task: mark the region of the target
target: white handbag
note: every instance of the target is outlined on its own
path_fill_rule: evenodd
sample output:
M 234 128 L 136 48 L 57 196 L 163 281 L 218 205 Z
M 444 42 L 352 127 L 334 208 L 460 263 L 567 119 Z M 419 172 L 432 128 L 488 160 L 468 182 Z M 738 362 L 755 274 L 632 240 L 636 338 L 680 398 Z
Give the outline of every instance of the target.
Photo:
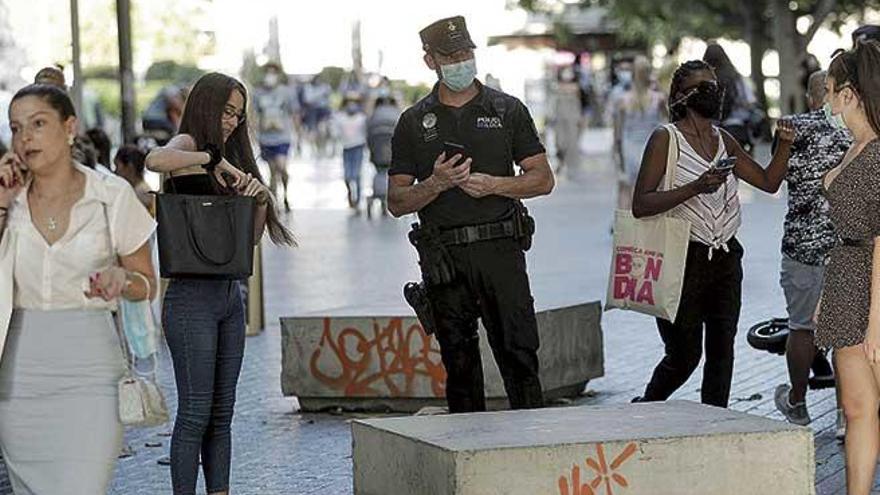
M 681 298 L 691 226 L 688 221 L 674 217 L 668 212 L 642 219 L 635 219 L 630 211 L 616 210 L 615 217 L 612 258 L 606 298 L 606 310 L 616 308 L 634 311 L 670 321 L 675 321 Z M 666 128 L 670 135 L 665 176 L 662 186 L 665 191 L 673 190 L 679 150 L 673 124 L 666 124 Z
M 164 398 L 155 380 L 155 376 L 157 356 L 153 356 L 153 367 L 148 376 L 141 375 L 135 370 L 134 363 L 127 341 L 116 317 L 116 325 L 121 347 L 126 360 L 126 370 L 118 383 L 118 400 L 119 416 L 121 423 L 127 426 L 139 426 L 143 427 L 156 426 L 166 423 L 169 419 L 169 412 Z
M 165 400 L 155 380 L 158 357 L 155 353 L 152 357 L 152 368 L 146 376 L 137 372 L 127 336 L 121 318 L 122 311 L 120 307 L 113 315 L 114 324 L 122 352 L 126 362 L 126 368 L 125 372 L 118 382 L 118 409 L 120 422 L 126 426 L 145 427 L 161 425 L 169 421 L 169 413 Z M 105 220 L 107 221 L 111 253 L 116 253 L 113 231 L 107 213 L 106 204 L 103 204 Z

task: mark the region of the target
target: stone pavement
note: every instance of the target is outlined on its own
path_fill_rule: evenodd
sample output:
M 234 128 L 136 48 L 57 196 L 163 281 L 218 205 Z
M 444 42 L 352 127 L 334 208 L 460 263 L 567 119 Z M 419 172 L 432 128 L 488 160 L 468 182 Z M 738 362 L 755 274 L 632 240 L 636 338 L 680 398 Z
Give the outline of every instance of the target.
M 289 218 L 301 245 L 293 250 L 264 245 L 264 261 L 267 328 L 263 334 L 248 339 L 233 428 L 234 442 L 232 493 L 246 495 L 348 494 L 352 492 L 349 421 L 354 415 L 298 414 L 295 399 L 281 397 L 279 316 L 391 314 L 405 311 L 401 295 L 402 283 L 417 276 L 413 251 L 404 238 L 411 220 L 354 216 L 345 208 L 340 159 L 313 163 L 297 158 L 291 162 L 293 215 Z M 535 245 L 528 257 L 536 305 L 543 308 L 604 299 L 611 240 L 609 233 L 614 201 L 614 178 L 604 144 L 608 142 L 608 132 L 592 131 L 585 138 L 584 147 L 590 151 L 582 167 L 565 170 L 553 196 L 528 202 L 539 224 Z M 778 419 L 771 399 L 774 387 L 786 379 L 785 359 L 749 349 L 744 335 L 751 323 L 784 314 L 784 301 L 778 284 L 779 242 L 785 205 L 782 197 L 770 197 L 742 187 L 744 224 L 739 237 L 746 249 L 743 309 L 737 344 L 731 408 Z M 606 376 L 589 384 L 587 393 L 574 404 L 624 403 L 640 393 L 663 349 L 651 318 L 615 310 L 604 315 Z M 126 438 L 136 455 L 120 460 L 110 493 L 117 495 L 170 493 L 169 468 L 156 463 L 168 453 L 168 427 L 129 431 Z M 808 399 L 816 436 L 817 486 L 819 495 L 844 493 L 842 450 L 833 437 L 835 412 L 833 391 L 810 392 Z M 673 398 L 699 401 L 701 367 Z M 167 353 L 161 363 L 161 382 L 173 408 L 175 396 Z M 370 165 L 365 163 L 365 177 L 371 177 Z

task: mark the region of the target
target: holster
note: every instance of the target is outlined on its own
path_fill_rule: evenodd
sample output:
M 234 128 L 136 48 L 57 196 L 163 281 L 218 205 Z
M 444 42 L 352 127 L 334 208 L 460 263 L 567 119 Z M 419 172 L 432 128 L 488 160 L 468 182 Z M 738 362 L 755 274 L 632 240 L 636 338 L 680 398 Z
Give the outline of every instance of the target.
M 455 271 L 453 262 L 447 247 L 442 241 L 440 231 L 434 227 L 424 227 L 415 222 L 409 234 L 409 240 L 416 249 L 419 256 L 419 264 L 425 286 L 441 285 L 451 283 L 455 278 Z
M 527 251 L 531 248 L 533 238 L 536 228 L 535 220 L 529 213 L 527 208 L 522 201 L 516 200 L 514 203 L 514 214 L 513 218 L 514 228 L 514 237 L 519 243 L 523 251 Z
M 404 287 L 403 291 L 405 299 L 414 311 L 422 327 L 426 334 L 431 335 L 435 333 L 436 329 L 436 322 L 433 311 L 424 282 L 409 282 Z

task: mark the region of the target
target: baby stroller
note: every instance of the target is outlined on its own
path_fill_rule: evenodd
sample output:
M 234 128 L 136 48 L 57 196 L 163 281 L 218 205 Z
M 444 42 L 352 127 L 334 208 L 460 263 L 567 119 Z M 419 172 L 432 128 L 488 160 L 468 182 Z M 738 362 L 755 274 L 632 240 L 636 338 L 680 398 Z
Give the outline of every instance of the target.
M 392 161 L 392 138 L 399 116 L 399 111 L 396 107 L 391 97 L 377 99 L 376 108 L 367 125 L 367 143 L 370 153 L 370 160 L 374 165 L 376 172 L 373 179 L 372 195 L 367 198 L 366 211 L 369 219 L 372 215 L 373 203 L 377 201 L 380 203 L 380 211 L 383 216 L 387 214 L 388 171 Z

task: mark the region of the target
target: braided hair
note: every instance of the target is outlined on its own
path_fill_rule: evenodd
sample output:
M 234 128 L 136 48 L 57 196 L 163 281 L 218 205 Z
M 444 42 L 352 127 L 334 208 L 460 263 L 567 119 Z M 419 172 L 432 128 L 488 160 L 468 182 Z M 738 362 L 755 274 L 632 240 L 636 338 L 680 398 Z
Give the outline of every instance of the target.
M 691 60 L 680 65 L 674 72 L 670 88 L 668 99 L 670 122 L 674 122 L 683 119 L 686 115 L 686 101 L 675 101 L 680 99 L 679 93 L 681 92 L 683 81 L 694 73 L 700 71 L 708 71 L 714 73 L 712 67 L 707 63 L 701 60 Z

